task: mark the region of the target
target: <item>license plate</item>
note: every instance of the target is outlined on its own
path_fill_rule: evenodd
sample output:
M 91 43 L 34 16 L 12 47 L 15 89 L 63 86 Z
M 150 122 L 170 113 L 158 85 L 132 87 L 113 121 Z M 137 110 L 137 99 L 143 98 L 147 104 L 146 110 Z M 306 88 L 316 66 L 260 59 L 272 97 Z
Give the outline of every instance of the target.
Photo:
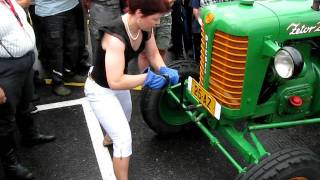
M 197 81 L 190 77 L 189 76 L 188 83 L 188 87 L 192 94 L 210 113 L 211 114 L 219 120 L 220 118 L 221 110 L 221 106 L 210 93 L 205 90 Z

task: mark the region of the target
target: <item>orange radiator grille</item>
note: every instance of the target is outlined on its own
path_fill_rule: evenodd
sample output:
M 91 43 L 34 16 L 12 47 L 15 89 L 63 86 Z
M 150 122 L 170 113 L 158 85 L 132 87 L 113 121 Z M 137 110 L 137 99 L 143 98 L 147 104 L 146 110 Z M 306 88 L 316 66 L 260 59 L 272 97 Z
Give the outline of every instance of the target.
M 213 40 L 212 61 L 210 69 L 210 74 L 209 87 L 208 91 L 213 95 L 220 104 L 230 108 L 240 108 L 243 85 L 247 52 L 248 41 L 248 37 L 242 37 L 234 36 L 224 33 L 220 31 L 217 31 Z M 201 46 L 200 69 L 200 83 L 203 87 L 204 82 L 206 48 L 205 45 L 205 33 L 202 27 L 201 37 Z
M 204 76 L 205 66 L 204 68 L 205 64 L 205 48 L 206 50 L 205 43 L 205 39 L 204 35 L 205 37 L 203 26 L 201 29 L 201 50 L 200 55 L 201 53 L 200 60 L 200 76 L 199 81 L 201 86 L 203 86 Z
M 213 43 L 212 60 L 210 73 L 209 90 L 208 90 L 217 100 L 221 104 L 227 107 L 232 108 L 240 108 L 244 77 L 248 43 L 248 37 L 242 37 L 234 36 L 221 32 L 222 31 L 217 31 L 214 38 Z

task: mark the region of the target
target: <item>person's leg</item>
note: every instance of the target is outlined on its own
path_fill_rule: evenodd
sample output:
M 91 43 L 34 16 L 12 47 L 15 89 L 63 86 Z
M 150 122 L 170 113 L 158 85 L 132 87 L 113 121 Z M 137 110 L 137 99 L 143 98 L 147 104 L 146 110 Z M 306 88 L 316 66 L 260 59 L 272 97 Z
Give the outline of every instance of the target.
M 200 62 L 200 52 L 201 48 L 200 50 L 201 46 L 201 34 L 199 33 L 193 33 L 194 45 L 194 52 L 195 60 L 198 62 Z
M 33 177 L 32 173 L 18 162 L 17 157 L 15 153 L 15 145 L 14 140 L 12 134 L 15 128 L 15 119 L 16 107 L 20 100 L 23 85 L 27 71 L 31 69 L 33 63 L 28 59 L 19 58 L 11 60 L 9 64 L 8 62 L 9 60 L 0 58 L 0 85 L 4 92 L 7 98 L 7 100 L 4 104 L 0 104 L 0 154 L 4 168 L 5 172 L 9 179 L 14 179 L 18 178 L 23 179 L 32 179 Z
M 185 12 L 185 16 L 184 20 L 186 25 L 185 30 L 184 36 L 183 36 L 185 44 L 185 51 L 187 52 L 188 58 L 194 58 L 192 56 L 193 51 L 192 46 L 192 22 L 193 10 L 191 6 L 191 1 L 189 0 L 185 0 L 183 5 Z
M 94 0 L 91 4 L 90 14 L 89 19 L 89 28 L 91 44 L 92 54 L 92 60 L 93 66 L 95 63 L 97 58 L 99 43 L 98 38 L 99 40 L 99 30 L 98 30 L 101 25 L 97 21 L 95 17 L 99 15 L 95 15 L 95 11 L 98 11 L 94 9 L 96 9 L 99 7 L 95 1 Z
M 129 91 L 114 91 L 109 89 L 103 88 L 95 83 L 92 79 L 87 79 L 85 86 L 85 93 L 89 101 L 93 111 L 100 123 L 104 129 L 109 135 L 113 142 L 113 159 L 114 171 L 117 179 L 128 179 L 128 172 L 129 160 L 132 153 L 132 143 L 131 132 L 128 121 L 127 117 L 131 114 L 131 107 L 126 107 L 132 103 L 121 103 L 119 99 L 124 99 L 127 101 Z M 122 104 L 126 106 L 125 109 L 122 108 Z M 118 99 L 119 95 L 121 97 Z
M 43 26 L 44 31 L 47 35 L 45 39 L 46 46 L 48 50 L 48 56 L 47 56 L 50 63 L 52 79 L 53 83 L 53 89 L 52 89 L 55 94 L 61 96 L 66 96 L 71 94 L 71 90 L 65 87 L 62 80 L 63 74 L 63 63 L 64 53 L 63 44 L 64 28 L 63 23 L 64 17 L 65 17 L 63 13 L 62 13 L 55 15 L 46 17 L 42 17 L 41 19 Z
M 25 71 L 25 75 L 21 77 L 23 81 L 20 85 L 22 87 L 21 92 L 16 110 L 16 121 L 24 144 L 27 145 L 32 145 L 50 142 L 54 140 L 56 138 L 52 135 L 44 135 L 40 134 L 37 127 L 36 126 L 33 118 L 31 113 L 33 107 L 31 103 L 33 94 L 33 74 L 32 65 L 34 62 L 34 56 L 33 51 L 28 58 L 23 59 L 23 61 L 25 61 L 29 63 L 29 68 Z
M 175 59 L 181 59 L 183 56 L 183 46 L 182 42 L 183 42 L 182 38 L 183 32 L 183 21 L 180 19 L 182 18 L 181 13 L 181 7 L 182 5 L 181 0 L 176 0 L 173 6 L 172 7 L 172 33 L 171 31 L 172 39 L 172 48 L 170 48 L 174 54 L 175 55 Z
M 171 38 L 172 24 L 172 18 L 171 14 L 167 14 L 167 15 L 162 16 L 160 20 L 160 24 L 159 27 L 156 28 L 155 35 L 156 43 L 160 54 L 165 62 L 166 62 L 167 58 L 166 57 L 166 53 L 170 45 Z
M 192 47 L 191 40 L 192 36 L 189 30 L 188 14 L 186 13 L 188 13 L 188 9 L 184 6 L 182 6 L 182 11 L 183 27 L 183 41 L 184 51 L 186 55 L 187 59 L 189 56 L 189 49 L 190 51 Z M 191 12 L 192 14 L 192 11 Z
M 32 21 L 32 27 L 33 27 L 36 38 L 36 47 L 38 51 L 38 59 L 40 60 L 42 64 L 45 69 L 49 69 L 49 63 L 47 59 L 47 52 L 48 54 L 45 44 L 46 46 L 45 39 L 44 41 L 45 37 L 42 27 L 41 17 L 37 16 L 35 13 L 35 5 L 30 5 L 29 10 Z
M 92 23 L 90 21 L 90 25 L 89 29 L 90 33 L 91 46 L 92 60 L 92 64 L 94 65 L 96 61 L 98 54 L 99 41 L 98 40 L 98 31 L 96 27 L 93 27 Z
M 129 166 L 130 156 L 128 157 L 124 157 L 116 158 L 118 157 L 113 157 L 113 164 L 115 173 L 117 180 L 127 180 L 128 178 L 128 170 Z
M 124 112 L 128 122 L 130 122 L 131 118 L 132 110 L 132 104 L 131 97 L 129 89 L 128 91 L 124 91 L 116 95 L 119 100 L 120 103 Z M 113 143 L 112 140 L 108 134 L 106 132 L 103 143 L 104 146 L 108 146 L 112 144 Z
M 32 104 L 31 104 L 33 92 L 34 91 L 33 80 L 33 74 L 32 66 L 25 71 L 25 75 L 22 77 L 23 81 L 20 86 L 21 86 L 21 95 L 19 96 L 19 100 L 17 105 L 16 108 L 16 119 L 17 125 L 22 136 L 23 137 L 31 136 L 37 132 L 35 132 L 34 123 L 30 113 L 32 109 Z M 31 65 L 32 63 L 33 65 L 34 60 L 34 53 L 27 58 L 23 60 L 25 61 L 29 61 Z
M 103 142 L 103 146 L 106 147 L 113 144 L 113 143 L 110 137 L 106 132 L 104 138 Z
M 64 32 L 63 37 L 64 35 L 63 43 L 64 47 L 63 50 L 64 54 L 63 63 L 64 67 L 64 71 L 75 73 L 75 69 L 77 62 L 79 58 L 79 46 L 78 33 L 76 24 L 75 9 L 68 10 L 70 11 L 65 12 L 65 16 L 63 24 L 64 24 Z
M 32 69 L 33 61 L 29 52 L 28 54 L 20 58 L 12 59 L 8 64 L 9 59 L 4 59 L 0 58 L 0 85 L 4 92 L 7 99 L 6 103 L 0 105 L 0 135 L 2 131 L 7 132 L 12 132 L 15 125 L 15 116 L 17 111 L 17 107 L 20 102 L 22 97 L 31 101 L 33 89 L 27 86 L 28 94 L 23 93 L 24 89 L 24 85 L 26 81 L 30 75 L 30 70 Z M 32 82 L 32 78 L 30 81 Z
M 13 132 L 10 132 L 6 135 L 0 135 L 0 156 L 3 167 L 5 172 L 5 176 L 6 176 L 8 180 L 19 179 L 30 180 L 34 178 L 32 173 L 29 170 L 19 163 L 18 158 L 15 152 L 15 144 L 13 136 Z
M 117 92 L 116 96 L 118 99 L 120 103 L 124 113 L 128 122 L 130 122 L 131 118 L 132 110 L 132 104 L 130 90 L 121 90 L 123 91 L 118 91 L 118 94 Z
M 76 25 L 75 9 L 73 9 L 67 12 L 66 13 L 66 18 L 64 24 L 65 29 L 64 32 L 64 73 L 63 77 L 65 82 L 71 82 L 84 83 L 86 79 L 86 75 L 80 75 L 78 70 L 77 72 L 77 64 L 79 64 L 79 42 L 78 38 L 79 36 Z
M 125 172 L 128 172 L 129 164 L 130 157 L 123 157 L 117 158 L 119 157 L 114 157 L 113 160 L 113 165 L 114 163 L 116 177 L 120 180 L 127 180 L 128 178 L 128 173 Z M 132 109 L 132 105 L 130 92 L 128 89 L 127 91 L 123 91 L 117 94 L 117 97 L 121 105 L 126 117 L 126 118 L 129 123 L 131 119 Z
M 89 17 L 89 31 L 91 43 L 92 62 L 94 66 L 94 64 L 95 64 L 98 52 L 98 50 L 97 49 L 99 44 L 98 41 L 99 36 L 98 27 L 99 26 L 97 22 L 96 23 L 94 19 L 91 14 Z M 95 2 L 93 2 L 92 1 L 91 6 L 95 6 Z M 91 10 L 90 11 L 91 13 Z
M 118 180 L 127 180 L 128 178 L 128 172 L 130 156 L 126 157 L 117 157 L 117 155 L 114 155 L 113 159 L 113 163 L 115 171 L 115 174 Z M 118 91 L 118 93 L 116 95 L 121 105 L 123 111 L 125 115 L 128 122 L 130 122 L 132 110 L 132 105 L 130 91 L 128 90 L 124 90 L 122 91 Z
M 87 35 L 86 37 L 87 30 L 86 26 L 87 18 L 86 13 L 84 13 L 83 4 L 83 0 L 79 0 L 79 3 L 75 8 L 76 25 L 78 33 L 79 45 L 79 58 L 76 64 L 77 67 L 77 71 L 81 72 L 82 71 L 88 71 L 89 67 L 91 66 L 88 49 L 87 50 L 86 43 Z

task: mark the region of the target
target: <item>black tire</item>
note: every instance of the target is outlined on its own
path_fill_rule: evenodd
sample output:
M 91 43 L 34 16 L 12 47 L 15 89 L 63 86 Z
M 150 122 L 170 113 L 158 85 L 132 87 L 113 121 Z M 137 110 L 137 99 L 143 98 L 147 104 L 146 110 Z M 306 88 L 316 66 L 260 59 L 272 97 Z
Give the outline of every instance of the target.
M 300 179 L 309 180 L 320 180 L 320 161 L 317 155 L 308 149 L 302 148 L 292 148 L 290 149 L 285 149 L 277 152 L 265 158 L 257 164 L 252 165 L 248 167 L 247 172 L 238 176 L 235 180 L 296 180 Z
M 170 114 L 166 116 L 171 116 L 170 113 L 177 113 L 172 115 L 180 114 L 186 113 L 182 109 L 179 104 L 170 102 L 166 97 L 168 95 L 165 90 L 152 90 L 148 88 L 143 88 L 140 107 L 141 107 L 141 112 L 144 120 L 151 129 L 155 131 L 158 135 L 162 136 L 166 136 L 178 133 L 182 131 L 187 128 L 190 121 L 186 120 L 186 122 L 182 122 L 181 124 L 175 125 L 168 124 L 163 118 L 171 118 L 169 117 L 163 117 L 164 115 L 160 113 L 160 106 L 163 107 L 164 105 L 168 107 L 168 111 L 166 111 Z M 180 80 L 189 77 L 187 76 L 191 76 L 197 80 L 199 77 L 199 64 L 193 61 L 187 60 L 177 60 L 167 66 L 178 70 L 180 78 Z

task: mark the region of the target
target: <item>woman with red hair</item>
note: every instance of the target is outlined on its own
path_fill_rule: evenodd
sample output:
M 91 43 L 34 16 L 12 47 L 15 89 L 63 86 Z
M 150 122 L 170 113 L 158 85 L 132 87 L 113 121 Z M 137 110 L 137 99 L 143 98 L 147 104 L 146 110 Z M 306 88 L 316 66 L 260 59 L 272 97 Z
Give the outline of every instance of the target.
M 132 107 L 130 93 L 130 89 L 140 85 L 153 89 L 161 89 L 167 82 L 172 85 L 177 84 L 179 80 L 179 76 L 177 71 L 166 67 L 163 60 L 158 51 L 152 29 L 160 22 L 160 17 L 170 10 L 169 0 L 128 0 L 128 13 L 120 17 L 115 19 L 107 26 L 100 28 L 100 37 L 101 45 L 97 54 L 96 61 L 92 70 L 85 84 L 85 93 L 97 118 L 113 143 L 113 165 L 115 174 L 118 180 L 124 180 L 128 179 L 128 174 L 129 160 L 132 153 L 132 144 L 131 131 L 129 125 Z M 143 74 L 133 75 L 127 74 L 128 64 L 129 60 L 137 60 L 138 54 L 144 51 L 152 68 L 147 68 Z M 164 75 L 169 76 L 169 83 L 165 80 Z

